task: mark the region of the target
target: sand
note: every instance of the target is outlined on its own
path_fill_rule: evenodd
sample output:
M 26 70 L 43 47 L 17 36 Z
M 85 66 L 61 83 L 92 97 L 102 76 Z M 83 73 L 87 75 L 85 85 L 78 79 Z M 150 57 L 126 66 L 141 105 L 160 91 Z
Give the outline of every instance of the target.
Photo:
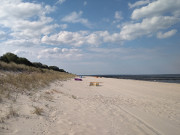
M 84 77 L 82 81 L 78 81 L 70 80 L 62 82 L 55 82 L 48 87 L 37 92 L 19 95 L 16 101 L 12 103 L 8 102 L 1 103 L 1 117 L 7 115 L 11 103 L 11 108 L 15 113 L 9 117 L 0 122 L 0 135 L 180 135 L 180 84 L 166 83 L 141 81 L 131 80 L 115 79 L 88 77 Z M 100 86 L 89 86 L 90 82 L 99 82 Z M 39 113 L 35 112 L 35 108 L 39 109 Z

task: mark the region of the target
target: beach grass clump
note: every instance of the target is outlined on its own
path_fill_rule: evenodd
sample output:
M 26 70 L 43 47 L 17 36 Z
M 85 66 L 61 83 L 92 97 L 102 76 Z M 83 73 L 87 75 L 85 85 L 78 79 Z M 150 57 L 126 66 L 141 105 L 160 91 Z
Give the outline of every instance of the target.
M 15 109 L 12 105 L 9 107 L 9 111 L 7 115 L 6 116 L 7 120 L 8 119 L 11 117 L 18 117 L 19 115 L 17 109 Z
M 74 99 L 76 99 L 78 98 L 74 95 L 72 95 L 73 100 Z
M 43 108 L 42 108 L 35 106 L 34 105 L 34 109 L 33 114 L 40 115 L 42 115 L 43 111 L 44 112 Z
M 0 117 L 0 123 L 4 123 L 6 118 L 4 117 Z
M 53 93 L 47 92 L 46 91 L 42 97 L 46 100 L 49 101 L 53 101 L 53 96 L 51 94 Z
M 23 64 L 17 64 L 13 62 L 7 63 L 6 63 L 2 61 L 0 61 L 0 70 L 14 72 L 24 72 L 22 71 L 31 72 L 37 71 L 36 72 L 44 71 L 39 68 L 36 68 L 31 66 L 27 66 Z

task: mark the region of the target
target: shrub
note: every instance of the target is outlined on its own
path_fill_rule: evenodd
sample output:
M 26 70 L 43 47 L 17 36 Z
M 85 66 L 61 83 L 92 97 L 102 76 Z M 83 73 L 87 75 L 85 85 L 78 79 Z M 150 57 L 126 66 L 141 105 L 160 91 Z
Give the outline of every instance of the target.
M 19 57 L 17 61 L 17 64 L 23 64 L 29 66 L 33 66 L 33 65 L 29 60 L 25 58 Z
M 57 71 L 59 71 L 59 68 L 56 66 L 49 66 L 49 69 Z
M 60 69 L 56 66 L 49 66 L 49 69 L 56 71 L 62 72 L 66 72 L 62 69 Z
M 29 66 L 33 66 L 33 64 L 27 59 L 22 57 L 18 57 L 18 56 L 12 53 L 8 53 L 4 54 L 4 55 L 0 57 L 0 60 L 5 62 L 8 63 L 13 62 L 17 64 L 23 64 Z
M 32 63 L 34 67 L 39 68 L 49 69 L 50 68 L 46 65 L 39 62 L 34 62 Z
M 49 66 L 49 67 L 46 65 L 39 62 L 35 62 L 33 63 L 31 62 L 27 59 L 22 57 L 18 57 L 18 56 L 12 53 L 8 53 L 4 54 L 4 55 L 0 57 L 0 61 L 8 63 L 12 63 L 21 64 L 28 66 L 33 67 L 44 69 L 48 69 L 60 72 L 67 72 L 63 69 L 59 69 L 59 67 L 55 66 Z M 2 69 L 1 66 L 0 69 Z
M 16 55 L 12 53 L 8 53 L 4 54 L 4 55 L 0 57 L 0 60 L 8 63 L 13 62 L 18 63 L 18 59 L 17 55 Z

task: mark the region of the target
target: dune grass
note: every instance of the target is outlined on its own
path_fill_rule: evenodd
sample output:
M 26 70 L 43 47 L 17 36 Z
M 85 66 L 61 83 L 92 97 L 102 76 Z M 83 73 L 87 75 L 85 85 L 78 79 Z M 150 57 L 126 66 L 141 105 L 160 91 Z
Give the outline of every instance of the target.
M 17 64 L 12 62 L 10 63 L 6 63 L 2 61 L 0 61 L 0 68 L 1 72 L 2 70 L 6 71 L 17 72 L 24 72 L 22 71 L 30 72 L 34 72 L 34 71 L 38 72 L 43 71 L 42 69 L 33 67 L 32 66 L 28 66 L 21 64 Z
M 59 72 L 51 70 L 43 69 L 21 65 L 13 63 L 9 63 L 9 64 L 2 62 L 0 62 L 0 102 L 1 102 L 3 97 L 9 98 L 11 97 L 11 93 L 16 92 L 16 93 L 20 92 L 36 90 L 36 89 L 44 87 L 48 85 L 52 82 L 56 80 L 66 80 L 75 76 L 72 74 L 67 73 L 63 72 Z
M 42 108 L 35 106 L 34 105 L 34 109 L 33 114 L 40 115 L 42 115 L 43 111 L 44 112 L 43 108 Z

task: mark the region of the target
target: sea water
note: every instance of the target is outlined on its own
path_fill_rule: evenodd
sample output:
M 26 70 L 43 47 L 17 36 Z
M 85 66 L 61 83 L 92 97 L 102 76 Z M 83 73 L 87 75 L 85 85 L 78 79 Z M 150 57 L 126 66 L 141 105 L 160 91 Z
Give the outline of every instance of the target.
M 94 76 L 103 77 L 110 78 L 125 79 L 141 80 L 148 81 L 154 81 L 161 82 L 176 83 L 180 83 L 180 74 L 154 74 L 152 75 L 91 75 Z

